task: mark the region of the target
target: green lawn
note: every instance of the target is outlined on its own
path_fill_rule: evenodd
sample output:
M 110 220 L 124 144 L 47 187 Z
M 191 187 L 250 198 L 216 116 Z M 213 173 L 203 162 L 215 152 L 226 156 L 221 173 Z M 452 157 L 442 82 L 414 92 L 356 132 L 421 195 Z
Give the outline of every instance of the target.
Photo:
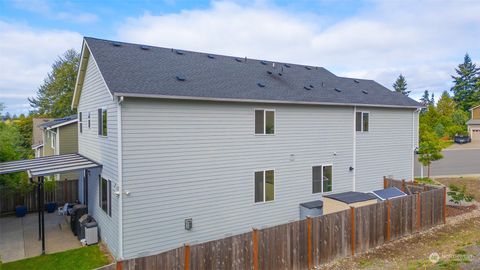
M 98 245 L 94 245 L 58 253 L 44 255 L 13 262 L 2 264 L 0 262 L 0 269 L 3 270 L 24 270 L 43 269 L 47 270 L 78 269 L 78 270 L 83 269 L 88 270 L 100 267 L 109 263 L 108 256 L 100 250 Z

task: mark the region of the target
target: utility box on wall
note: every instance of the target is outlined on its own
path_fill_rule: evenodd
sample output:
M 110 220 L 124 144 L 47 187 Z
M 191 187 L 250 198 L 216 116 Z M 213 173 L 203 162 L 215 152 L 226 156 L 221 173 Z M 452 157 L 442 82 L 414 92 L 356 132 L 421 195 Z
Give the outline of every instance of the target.
M 301 220 L 306 219 L 307 216 L 313 217 L 320 216 L 323 214 L 323 202 L 320 200 L 316 200 L 318 201 L 313 201 L 305 203 L 300 204 L 300 218 Z

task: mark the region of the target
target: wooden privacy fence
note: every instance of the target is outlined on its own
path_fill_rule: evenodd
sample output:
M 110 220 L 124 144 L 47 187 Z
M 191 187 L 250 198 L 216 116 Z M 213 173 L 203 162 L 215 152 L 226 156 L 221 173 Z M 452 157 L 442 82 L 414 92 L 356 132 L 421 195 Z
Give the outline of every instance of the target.
M 439 187 L 435 187 L 424 189 L 420 192 L 371 205 L 346 210 L 317 217 L 310 218 L 264 229 L 254 229 L 250 232 L 200 244 L 188 245 L 156 255 L 126 260 L 117 263 L 117 269 L 133 270 L 154 269 L 189 269 L 193 270 L 216 269 L 309 269 L 330 262 L 336 258 L 363 253 L 386 242 L 417 232 L 428 229 L 434 226 L 445 222 L 446 189 Z M 411 185 L 405 182 L 387 179 L 390 185 Z
M 33 187 L 32 191 L 23 196 L 20 194 L 11 192 L 11 191 L 4 187 L 0 187 L 0 215 L 6 215 L 11 214 L 15 212 L 15 207 L 21 203 L 26 206 L 29 212 L 36 211 L 38 210 L 38 206 L 37 189 Z M 55 188 L 53 191 L 45 192 L 45 202 L 56 202 L 59 206 L 64 204 L 67 202 L 75 202 L 78 198 L 78 180 L 64 180 L 60 181 L 55 181 Z

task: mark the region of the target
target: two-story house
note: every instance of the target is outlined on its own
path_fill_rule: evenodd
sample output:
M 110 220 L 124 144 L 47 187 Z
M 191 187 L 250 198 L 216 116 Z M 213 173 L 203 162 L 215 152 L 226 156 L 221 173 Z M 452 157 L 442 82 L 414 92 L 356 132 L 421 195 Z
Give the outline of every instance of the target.
M 78 153 L 78 124 L 77 115 L 72 115 L 66 117 L 54 119 L 40 124 L 37 126 L 42 129 L 42 133 L 43 141 L 41 151 L 37 151 L 39 156 L 37 157 L 74 153 Z M 78 179 L 78 172 L 70 172 L 69 173 L 55 174 L 55 180 L 74 179 Z
M 479 105 L 470 109 L 471 113 L 471 118 L 467 123 L 469 136 L 471 137 L 471 141 L 474 142 L 480 143 L 480 105 Z
M 299 219 L 299 204 L 322 199 L 323 195 L 348 191 L 369 191 L 382 188 L 382 175 L 413 179 L 414 150 L 417 146 L 419 102 L 394 92 L 371 80 L 340 77 L 321 67 L 194 52 L 89 38 L 84 38 L 80 66 L 72 105 L 78 112 L 84 126 L 78 133 L 80 154 L 102 165 L 102 169 L 84 171 L 88 192 L 84 202 L 99 224 L 101 237 L 115 256 L 120 259 L 144 256 L 175 248 L 185 243 L 197 243 L 249 231 L 253 227 L 271 226 Z

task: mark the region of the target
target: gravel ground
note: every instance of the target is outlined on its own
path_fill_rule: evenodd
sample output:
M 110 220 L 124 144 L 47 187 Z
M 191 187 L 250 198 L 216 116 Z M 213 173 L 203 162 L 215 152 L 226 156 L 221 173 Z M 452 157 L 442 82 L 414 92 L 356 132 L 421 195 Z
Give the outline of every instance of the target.
M 479 204 L 477 203 L 475 208 L 451 217 L 447 217 L 447 223 L 423 232 L 414 234 L 392 242 L 383 245 L 367 253 L 347 258 L 340 259 L 329 264 L 323 266 L 319 269 L 434 269 L 480 269 L 480 213 Z M 435 252 L 439 254 L 439 262 L 433 263 L 429 260 L 429 256 Z

